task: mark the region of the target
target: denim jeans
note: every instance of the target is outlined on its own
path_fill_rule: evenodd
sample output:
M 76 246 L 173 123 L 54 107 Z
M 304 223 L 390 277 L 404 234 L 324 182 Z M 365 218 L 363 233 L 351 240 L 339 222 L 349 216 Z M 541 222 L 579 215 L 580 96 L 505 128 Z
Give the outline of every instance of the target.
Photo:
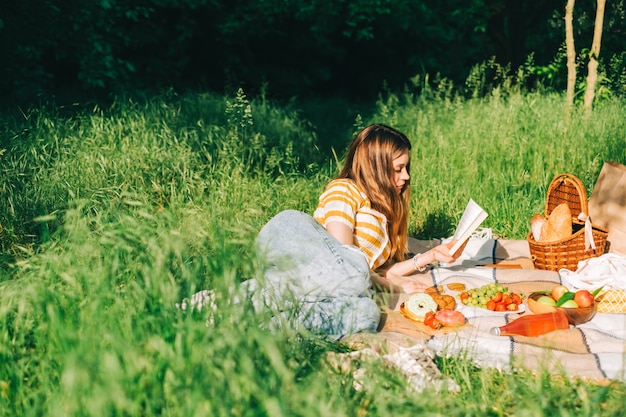
M 295 323 L 316 332 L 338 338 L 344 335 L 363 331 L 376 332 L 380 318 L 380 310 L 371 295 L 370 269 L 365 254 L 355 246 L 343 245 L 326 231 L 313 217 L 297 210 L 288 210 L 280 213 L 270 220 L 261 230 L 256 241 L 257 248 L 266 266 L 263 283 L 248 282 L 249 290 L 257 286 L 253 300 L 257 309 L 260 304 L 270 305 L 275 309 L 287 311 L 295 307 Z

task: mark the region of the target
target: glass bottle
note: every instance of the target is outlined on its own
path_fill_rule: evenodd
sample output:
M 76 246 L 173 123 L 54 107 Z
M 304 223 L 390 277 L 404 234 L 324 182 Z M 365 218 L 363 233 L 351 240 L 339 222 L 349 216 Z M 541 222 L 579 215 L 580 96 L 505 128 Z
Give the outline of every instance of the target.
M 526 336 L 537 336 L 557 330 L 566 329 L 570 326 L 566 314 L 560 310 L 554 312 L 539 314 L 535 314 L 521 317 L 503 326 L 491 328 L 490 333 L 497 336 L 517 335 Z

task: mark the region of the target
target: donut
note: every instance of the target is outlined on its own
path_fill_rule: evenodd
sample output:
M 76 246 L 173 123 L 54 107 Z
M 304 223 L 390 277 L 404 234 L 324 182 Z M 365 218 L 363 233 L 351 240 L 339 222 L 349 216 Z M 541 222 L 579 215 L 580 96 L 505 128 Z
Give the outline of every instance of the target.
M 426 313 L 437 311 L 438 305 L 431 295 L 424 293 L 416 293 L 412 295 L 401 305 L 400 310 L 403 315 L 410 319 L 423 322 Z

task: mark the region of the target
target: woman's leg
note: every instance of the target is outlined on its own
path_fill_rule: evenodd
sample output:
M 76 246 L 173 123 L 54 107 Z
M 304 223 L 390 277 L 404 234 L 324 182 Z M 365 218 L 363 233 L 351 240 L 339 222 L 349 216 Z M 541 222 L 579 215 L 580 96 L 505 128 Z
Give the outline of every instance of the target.
M 312 300 L 333 297 L 366 295 L 371 285 L 369 265 L 364 254 L 356 248 L 343 245 L 327 232 L 325 228 L 309 215 L 295 210 L 288 210 L 280 213 L 268 222 L 261 230 L 256 241 L 260 254 L 266 263 L 265 277 L 271 285 L 278 289 L 291 291 L 294 295 Z
M 339 336 L 360 331 L 375 331 L 378 325 L 380 314 L 379 308 L 370 297 L 369 289 L 371 285 L 369 265 L 364 254 L 356 248 L 343 245 L 333 237 L 312 217 L 299 211 L 289 210 L 280 213 L 268 222 L 261 231 L 257 239 L 257 246 L 262 257 L 266 263 L 264 291 L 264 302 L 279 308 L 293 300 L 299 304 L 300 312 L 297 320 L 307 328 L 331 335 Z
M 298 320 L 304 327 L 330 336 L 339 339 L 343 336 L 360 332 L 376 332 L 380 319 L 380 308 L 373 299 L 366 297 L 345 297 L 320 301 L 312 303 L 304 303 L 299 307 L 301 308 Z

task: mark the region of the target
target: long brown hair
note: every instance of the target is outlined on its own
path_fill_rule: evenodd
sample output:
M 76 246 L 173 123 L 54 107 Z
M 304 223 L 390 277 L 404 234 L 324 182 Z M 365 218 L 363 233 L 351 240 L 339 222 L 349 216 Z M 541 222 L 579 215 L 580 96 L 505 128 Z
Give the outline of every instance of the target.
M 374 124 L 365 128 L 357 134 L 348 149 L 344 166 L 338 177 L 352 179 L 366 194 L 370 200 L 373 208 L 385 215 L 388 223 L 387 227 L 391 245 L 391 259 L 402 262 L 408 249 L 408 223 L 410 192 L 410 179 L 406 183 L 402 190 L 399 194 L 393 181 L 394 171 L 393 160 L 408 152 L 410 156 L 411 143 L 404 134 L 391 127 L 380 124 Z M 410 159 L 406 169 L 410 174 Z

